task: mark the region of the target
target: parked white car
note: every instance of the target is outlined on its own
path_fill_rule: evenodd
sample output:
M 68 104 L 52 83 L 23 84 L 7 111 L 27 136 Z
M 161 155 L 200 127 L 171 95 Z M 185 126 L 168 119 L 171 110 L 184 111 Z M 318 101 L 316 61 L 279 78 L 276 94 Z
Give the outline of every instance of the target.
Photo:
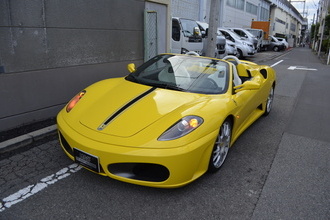
M 218 32 L 219 30 L 223 36 L 224 35 L 227 41 L 228 40 L 229 40 L 235 43 L 237 50 L 237 54 L 236 56 L 240 59 L 245 58 L 243 57 L 253 56 L 256 52 L 255 48 L 254 48 L 253 44 L 248 41 L 241 39 L 242 38 L 232 31 L 228 29 L 220 28 L 218 28 Z
M 242 38 L 248 41 L 253 44 L 254 47 L 257 51 L 258 41 L 258 40 L 252 33 L 245 29 L 241 28 L 228 28 L 228 29 L 233 31 L 234 32 Z
M 285 38 L 277 37 L 276 37 L 278 41 L 279 41 L 284 45 L 284 49 L 290 48 L 289 47 L 289 45 Z
M 228 39 L 226 39 L 226 43 L 225 48 L 226 48 L 225 52 L 225 56 L 230 55 L 236 56 L 237 55 L 237 51 L 236 44 L 230 40 Z M 222 31 L 218 31 L 218 36 L 221 37 L 225 38 L 225 36 L 220 32 Z
M 230 55 L 237 56 L 237 49 L 235 43 L 229 40 L 226 40 L 226 55 Z

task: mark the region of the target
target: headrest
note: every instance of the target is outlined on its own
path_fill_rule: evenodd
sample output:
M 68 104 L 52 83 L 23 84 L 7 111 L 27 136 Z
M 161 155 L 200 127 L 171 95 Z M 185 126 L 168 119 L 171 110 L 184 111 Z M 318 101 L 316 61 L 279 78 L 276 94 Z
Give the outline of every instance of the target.
M 250 69 L 249 71 L 249 67 L 248 65 L 243 63 L 240 63 L 236 66 L 238 74 L 241 77 L 251 77 L 251 75 L 249 73 Z

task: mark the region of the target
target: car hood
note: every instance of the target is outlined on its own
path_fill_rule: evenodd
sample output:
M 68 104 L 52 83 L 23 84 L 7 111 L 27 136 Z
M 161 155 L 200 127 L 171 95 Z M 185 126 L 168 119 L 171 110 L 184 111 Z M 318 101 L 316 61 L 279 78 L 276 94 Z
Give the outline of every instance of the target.
M 152 124 L 157 122 L 163 117 L 169 114 L 177 114 L 176 121 L 183 117 L 182 112 L 199 102 L 203 102 L 205 96 L 197 94 L 164 89 L 147 86 L 122 80 L 121 83 L 102 90 L 98 89 L 98 92 L 87 90 L 86 100 L 84 96 L 84 105 L 82 102 L 81 109 L 79 115 L 79 122 L 83 125 L 95 131 L 110 135 L 121 137 L 130 137 Z

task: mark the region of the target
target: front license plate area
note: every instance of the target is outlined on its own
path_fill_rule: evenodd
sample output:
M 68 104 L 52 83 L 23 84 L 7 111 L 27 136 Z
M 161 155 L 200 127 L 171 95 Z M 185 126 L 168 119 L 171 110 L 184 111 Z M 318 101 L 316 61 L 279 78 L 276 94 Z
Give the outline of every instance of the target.
M 85 167 L 98 173 L 100 172 L 99 158 L 98 157 L 82 151 L 75 148 L 73 150 L 75 162 Z

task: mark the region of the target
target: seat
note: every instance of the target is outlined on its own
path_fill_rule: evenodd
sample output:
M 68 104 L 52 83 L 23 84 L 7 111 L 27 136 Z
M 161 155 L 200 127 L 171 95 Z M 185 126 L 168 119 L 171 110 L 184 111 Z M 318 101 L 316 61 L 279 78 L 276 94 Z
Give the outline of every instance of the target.
M 177 86 L 180 86 L 184 88 L 189 86 L 191 82 L 190 75 L 187 70 L 186 67 L 187 66 L 180 65 L 176 70 L 174 74 L 175 74 L 175 79 Z
M 242 81 L 237 72 L 236 66 L 235 65 L 231 63 L 232 68 L 233 72 L 233 81 L 235 86 L 241 85 L 242 83 Z
M 248 65 L 243 63 L 241 63 L 237 65 L 236 68 L 238 72 L 238 75 L 241 77 L 250 77 L 251 79 L 251 75 L 248 69 Z
M 172 68 L 171 64 L 169 64 L 158 74 L 158 78 L 160 81 L 174 84 L 176 83 L 175 81 L 175 77 L 173 72 L 173 68 Z
M 250 70 L 248 65 L 243 63 L 241 63 L 236 66 L 236 68 L 239 76 L 241 79 L 243 84 L 246 81 L 251 79 L 252 77 Z

